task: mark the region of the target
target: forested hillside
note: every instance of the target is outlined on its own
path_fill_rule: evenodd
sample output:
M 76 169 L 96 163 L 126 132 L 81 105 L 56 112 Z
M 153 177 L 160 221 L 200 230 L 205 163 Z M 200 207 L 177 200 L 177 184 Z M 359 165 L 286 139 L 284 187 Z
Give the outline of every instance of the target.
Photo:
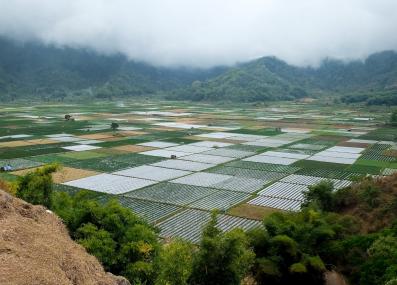
M 336 96 L 346 103 L 365 102 L 369 104 L 397 104 L 397 52 L 386 51 L 381 53 L 373 54 L 364 61 L 355 61 L 347 63 L 336 60 L 327 59 L 317 68 L 292 66 L 274 57 L 265 57 L 231 68 L 222 74 L 204 82 L 195 82 L 190 88 L 174 93 L 177 98 L 188 96 L 189 99 L 198 100 L 210 100 L 227 99 L 236 101 L 285 100 L 294 99 L 308 96 L 312 97 L 325 96 Z
M 141 62 L 130 61 L 124 56 L 120 54 L 114 55 L 101 55 L 91 50 L 53 47 L 40 45 L 39 43 L 16 43 L 0 37 L 0 97 L 9 99 L 22 98 L 29 96 L 42 97 L 57 97 L 62 99 L 68 95 L 83 96 L 93 95 L 100 98 L 107 98 L 113 96 L 136 96 L 152 94 L 161 91 L 167 91 L 177 87 L 188 85 L 195 80 L 204 80 L 220 73 L 224 68 L 219 68 L 208 70 L 202 70 L 183 68 L 175 69 L 157 68 Z
M 346 103 L 366 102 L 368 104 L 397 104 L 397 52 L 387 51 L 371 55 L 364 61 L 355 61 L 347 63 L 330 59 L 325 60 L 318 68 L 292 66 L 274 57 L 266 57 L 229 67 L 220 67 L 208 69 L 174 68 L 155 67 L 141 62 L 130 61 L 123 55 L 101 55 L 91 50 L 62 47 L 46 46 L 36 43 L 18 43 L 2 38 L 0 42 L 0 99 L 6 101 L 27 97 L 36 98 L 57 98 L 62 100 L 66 97 L 84 98 L 88 97 L 107 98 L 123 96 L 164 96 L 171 99 L 244 101 L 248 102 L 278 100 L 291 100 L 304 97 L 332 96 Z

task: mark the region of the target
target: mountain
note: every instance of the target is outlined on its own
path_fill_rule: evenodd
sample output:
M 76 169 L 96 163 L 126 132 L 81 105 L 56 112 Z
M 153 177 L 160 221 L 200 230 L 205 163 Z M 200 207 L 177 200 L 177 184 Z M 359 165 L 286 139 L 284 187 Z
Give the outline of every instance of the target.
M 0 37 L 0 96 L 6 96 L 14 98 L 23 97 L 30 95 L 37 96 L 46 96 L 65 97 L 65 93 L 76 92 L 82 97 L 85 93 L 94 93 L 99 97 L 108 97 L 113 95 L 122 96 L 135 96 L 151 94 L 161 91 L 167 91 L 182 86 L 188 85 L 195 80 L 204 80 L 217 75 L 225 69 L 221 67 L 207 70 L 183 68 L 171 69 L 154 67 L 144 63 L 131 61 L 121 54 L 113 55 L 102 55 L 90 50 L 69 48 L 65 47 L 45 46 L 39 43 L 31 42 L 22 44 Z
M 346 63 L 341 61 L 328 59 L 323 61 L 318 68 L 292 66 L 274 57 L 265 57 L 233 67 L 216 77 L 202 82 L 196 82 L 186 90 L 180 90 L 174 93 L 175 98 L 181 98 L 180 94 L 188 94 L 190 100 L 216 100 L 220 99 L 238 101 L 283 100 L 296 99 L 308 96 L 315 97 L 327 95 L 332 96 L 342 96 L 342 101 L 351 102 L 366 101 L 370 103 L 389 104 L 397 104 L 397 53 L 391 50 L 371 55 L 364 61 L 354 61 Z
M 332 59 L 326 59 L 317 68 L 292 66 L 274 57 L 265 57 L 230 67 L 219 67 L 208 69 L 154 67 L 145 63 L 128 60 L 123 54 L 103 55 L 91 50 L 51 46 L 33 42 L 23 44 L 4 38 L 0 38 L 0 99 L 9 100 L 28 97 L 56 98 L 75 97 L 83 98 L 87 97 L 108 98 L 115 96 L 161 96 L 172 99 L 246 101 L 290 100 L 306 97 L 332 96 L 346 102 L 366 102 L 370 104 L 397 104 L 397 53 L 393 51 L 385 51 L 371 55 L 364 61 L 344 62 Z
M 64 285 L 77 284 L 128 285 L 131 283 L 124 278 L 105 272 L 102 266 L 94 256 L 89 255 L 83 247 L 72 241 L 64 224 L 56 215 L 41 206 L 35 206 L 13 197 L 0 189 L 0 222 L 2 229 L 0 236 L 0 261 L 2 268 L 0 272 L 0 284 L 35 284 L 46 285 L 55 284 Z

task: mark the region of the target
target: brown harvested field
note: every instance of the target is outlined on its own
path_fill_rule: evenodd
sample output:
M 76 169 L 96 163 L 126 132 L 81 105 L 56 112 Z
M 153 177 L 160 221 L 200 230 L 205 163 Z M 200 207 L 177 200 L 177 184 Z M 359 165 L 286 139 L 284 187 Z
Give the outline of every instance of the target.
M 154 128 L 150 128 L 150 130 L 161 131 L 174 131 L 178 130 L 178 128 L 164 127 L 152 127 Z
M 64 167 L 52 175 L 55 183 L 63 183 L 69 181 L 83 178 L 99 174 L 99 172 L 92 171 L 90 170 L 86 170 L 68 167 Z
M 26 141 L 32 144 L 44 145 L 45 144 L 52 144 L 57 143 L 59 142 L 54 140 L 48 139 L 35 139 L 31 140 L 28 140 Z
M 190 110 L 189 109 L 177 108 L 178 109 L 174 109 L 168 110 L 171 112 L 179 113 L 190 112 Z
M 231 209 L 227 212 L 231 215 L 247 218 L 258 220 L 262 220 L 267 216 L 271 214 L 276 212 L 280 212 L 281 210 L 265 207 L 247 204 L 241 204 Z
M 340 142 L 345 141 L 351 138 L 340 136 L 324 135 L 319 135 L 321 136 L 316 136 L 315 138 L 316 140 L 327 141 L 336 141 Z
M 136 145 L 123 145 L 125 146 L 121 146 L 115 147 L 112 149 L 117 150 L 133 153 L 134 153 L 146 151 L 152 150 L 157 148 L 151 147 L 142 146 Z
M 384 155 L 395 157 L 397 157 L 397 150 L 388 150 L 384 152 Z
M 342 142 L 337 144 L 338 146 L 351 147 L 367 148 L 370 144 L 365 143 L 361 143 L 347 142 Z
M 272 127 L 289 128 L 309 128 L 307 129 L 313 128 L 313 122 L 310 120 L 307 121 L 309 122 L 305 122 L 305 120 L 301 119 L 300 118 L 298 123 L 285 122 L 275 121 L 266 121 L 267 124 Z
M 1 142 L 0 144 L 0 147 L 16 147 L 32 145 L 33 144 L 27 141 L 21 140 L 18 141 Z
M 142 135 L 147 134 L 147 132 L 139 131 L 118 131 L 116 134 L 116 136 L 129 136 Z
M 94 134 L 89 134 L 77 136 L 80 138 L 89 139 L 97 140 L 109 138 L 113 137 L 111 133 L 98 133 Z
M 110 137 L 101 139 L 101 141 L 117 141 L 123 138 L 122 136 L 116 137 L 117 136 L 114 136 Z
M 99 174 L 99 172 L 68 167 L 62 167 L 61 169 L 56 172 L 57 173 L 52 174 L 53 180 L 56 183 L 62 183 L 70 181 L 95 175 Z M 38 168 L 32 168 L 28 169 L 25 169 L 12 172 L 11 173 L 18 176 L 22 176 L 37 169 Z

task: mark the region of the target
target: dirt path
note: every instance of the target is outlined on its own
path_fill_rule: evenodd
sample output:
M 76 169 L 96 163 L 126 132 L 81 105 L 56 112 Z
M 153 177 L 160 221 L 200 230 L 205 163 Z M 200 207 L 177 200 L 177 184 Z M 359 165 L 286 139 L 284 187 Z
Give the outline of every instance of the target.
M 341 274 L 338 273 L 334 271 L 328 271 L 325 275 L 326 283 L 324 284 L 329 285 L 348 285 L 348 284 Z

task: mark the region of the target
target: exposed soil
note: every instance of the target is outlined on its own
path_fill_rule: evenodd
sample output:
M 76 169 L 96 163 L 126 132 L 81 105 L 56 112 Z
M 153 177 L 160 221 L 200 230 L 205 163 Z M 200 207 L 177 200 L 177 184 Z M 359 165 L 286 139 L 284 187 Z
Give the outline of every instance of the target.
M 0 275 L 0 284 L 5 285 L 77 285 L 81 284 L 88 285 L 126 285 L 130 284 L 125 278 L 106 273 L 96 258 L 88 254 L 83 247 L 71 240 L 65 227 L 60 219 L 55 215 L 41 206 L 34 206 L 12 196 L 0 190 L 0 262 L 1 266 Z
M 90 134 L 82 135 L 78 136 L 78 137 L 86 139 L 90 139 L 99 140 L 107 138 L 109 138 L 113 137 L 112 134 L 108 133 L 97 133 L 95 134 Z
M 229 214 L 236 216 L 248 218 L 258 220 L 263 220 L 263 218 L 271 214 L 276 212 L 280 212 L 282 210 L 279 210 L 271 208 L 259 206 L 247 204 L 241 204 L 229 210 Z
M 33 144 L 27 141 L 21 140 L 19 140 L 17 141 L 1 142 L 0 145 L 0 147 L 15 147 L 28 146 Z
M 36 144 L 37 146 L 37 144 L 41 145 L 46 144 L 53 144 L 58 143 L 60 142 L 50 139 L 34 139 L 32 140 L 28 140 L 27 142 L 31 144 Z
M 347 281 L 345 279 L 342 275 L 335 271 L 329 271 L 325 273 L 325 285 L 348 285 Z
M 99 174 L 99 172 L 97 172 L 89 170 L 80 169 L 68 167 L 63 167 L 55 173 L 52 174 L 53 181 L 56 183 L 62 183 L 70 181 L 87 177 Z M 25 169 L 12 172 L 12 174 L 20 176 L 26 175 L 26 174 L 35 170 L 37 168 L 31 168 L 29 169 Z
M 370 144 L 365 143 L 361 143 L 347 142 L 342 142 L 338 144 L 338 146 L 351 147 L 367 148 Z
M 113 149 L 127 152 L 131 153 L 135 153 L 140 152 L 152 150 L 157 148 L 143 146 L 135 145 L 125 145 L 123 146 L 114 147 Z
M 397 216 L 397 212 L 394 210 L 397 197 L 397 172 L 396 174 L 375 180 L 375 184 L 381 194 L 372 200 L 376 200 L 376 206 L 371 207 L 365 203 L 354 203 L 340 210 L 340 213 L 351 215 L 360 220 L 361 228 L 361 233 L 367 233 L 374 232 L 392 225 Z M 364 181 L 356 185 L 353 184 L 351 191 L 359 193 L 363 191 L 361 187 L 366 187 Z

